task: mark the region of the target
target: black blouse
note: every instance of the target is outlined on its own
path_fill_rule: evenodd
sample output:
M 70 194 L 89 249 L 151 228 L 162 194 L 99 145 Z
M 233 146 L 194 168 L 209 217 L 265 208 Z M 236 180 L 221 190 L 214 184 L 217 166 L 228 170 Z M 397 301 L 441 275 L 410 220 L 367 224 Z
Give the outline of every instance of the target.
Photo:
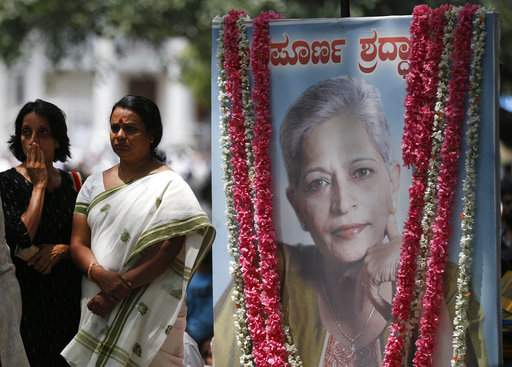
M 69 258 L 58 263 L 48 275 L 39 273 L 20 259 L 14 256 L 16 246 L 24 248 L 34 245 L 51 244 L 65 244 L 69 245 L 72 225 L 72 217 L 77 193 L 73 187 L 73 182 L 69 174 L 61 171 L 61 186 L 52 191 L 46 191 L 42 215 L 36 234 L 32 243 L 25 226 L 21 221 L 21 216 L 27 209 L 32 193 L 32 184 L 13 168 L 0 173 L 0 190 L 2 197 L 5 218 L 6 236 L 16 268 L 16 275 L 20 284 L 23 306 L 21 332 L 27 354 L 32 367 L 68 366 L 60 353 L 77 331 L 80 314 L 81 282 L 81 274 Z

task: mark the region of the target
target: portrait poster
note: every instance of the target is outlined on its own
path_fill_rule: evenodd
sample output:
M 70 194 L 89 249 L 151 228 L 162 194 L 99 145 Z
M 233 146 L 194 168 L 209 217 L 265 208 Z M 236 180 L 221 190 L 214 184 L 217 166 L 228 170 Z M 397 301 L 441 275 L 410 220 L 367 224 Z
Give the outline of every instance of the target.
M 350 347 L 367 343 L 353 365 L 370 366 L 381 364 L 391 315 L 376 315 L 375 307 L 355 302 L 361 293 L 355 288 L 363 286 L 357 274 L 358 268 L 341 271 L 330 280 L 326 270 L 339 260 L 344 264 L 362 262 L 372 246 L 387 246 L 393 222 L 399 237 L 408 213 L 409 194 L 412 172 L 402 163 L 401 148 L 408 63 L 411 15 L 361 18 L 281 20 L 270 23 L 271 46 L 270 63 L 273 138 L 271 144 L 273 191 L 273 216 L 281 263 L 281 292 L 284 314 L 305 367 L 324 366 L 329 353 L 344 353 L 353 357 Z M 472 296 L 478 312 L 469 333 L 469 366 L 499 366 L 501 362 L 501 316 L 499 304 L 498 200 L 496 107 L 497 79 L 497 21 L 495 13 L 487 13 L 479 151 L 477 166 L 476 213 L 472 273 Z M 218 232 L 213 248 L 215 325 L 214 364 L 221 367 L 239 365 L 231 305 L 230 257 L 227 248 L 226 212 L 219 125 L 217 42 L 220 25 L 214 23 L 212 38 L 212 152 L 213 222 Z M 357 106 L 316 125 L 307 125 L 317 114 L 315 104 L 341 93 L 364 94 L 370 101 L 366 111 L 357 111 Z M 463 174 L 461 170 L 457 190 L 445 287 L 454 290 L 460 234 L 461 186 Z M 389 134 L 380 131 L 381 127 L 361 127 L 359 115 L 381 115 L 376 124 L 387 124 Z M 361 320 L 359 327 L 348 327 L 350 320 L 332 317 L 340 307 L 361 314 L 352 316 Z M 305 115 L 301 135 L 291 127 L 282 127 L 301 114 Z M 337 299 L 329 300 L 324 285 L 340 283 Z M 329 335 L 338 333 L 347 341 L 345 346 L 331 346 Z M 392 280 L 380 295 L 390 303 L 395 286 Z M 447 309 L 453 309 L 454 292 L 446 290 L 444 299 Z M 329 216 L 335 210 L 348 218 L 333 225 Z M 325 187 L 334 185 L 336 193 L 324 194 Z M 387 175 L 377 176 L 384 165 Z M 252 23 L 246 23 L 250 38 Z M 358 279 L 351 283 L 342 277 Z M 291 154 L 286 163 L 284 154 Z

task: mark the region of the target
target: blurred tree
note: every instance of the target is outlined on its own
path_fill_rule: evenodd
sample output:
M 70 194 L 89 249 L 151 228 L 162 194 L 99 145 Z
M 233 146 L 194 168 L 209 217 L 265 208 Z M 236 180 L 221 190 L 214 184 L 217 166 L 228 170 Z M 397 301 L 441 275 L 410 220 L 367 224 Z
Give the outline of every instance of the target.
M 90 0 L 82 2 L 59 0 L 1 0 L 0 5 L 0 56 L 8 65 L 22 56 L 23 45 L 30 41 L 30 35 L 36 32 L 47 41 L 47 54 L 52 62 L 57 62 L 80 44 L 84 44 L 90 35 L 96 35 L 149 41 L 156 47 L 170 36 L 182 36 L 190 39 L 190 46 L 183 56 L 183 79 L 191 88 L 202 110 L 207 113 L 210 103 L 210 81 L 211 23 L 214 16 L 224 14 L 231 8 L 245 9 L 249 15 L 254 16 L 263 10 L 275 10 L 290 18 L 338 17 L 340 13 L 339 1 L 317 0 L 313 2 L 309 0 Z M 512 49 L 506 47 L 505 41 L 512 38 L 512 8 L 509 0 L 480 0 L 479 2 L 500 13 L 502 38 L 501 59 L 501 80 L 504 91 L 512 92 Z M 351 2 L 351 16 L 366 16 L 410 14 L 414 6 L 426 1 L 378 0 L 360 0 Z M 431 0 L 426 2 L 432 6 L 439 6 L 443 1 Z M 463 1 L 456 0 L 450 3 L 461 5 Z

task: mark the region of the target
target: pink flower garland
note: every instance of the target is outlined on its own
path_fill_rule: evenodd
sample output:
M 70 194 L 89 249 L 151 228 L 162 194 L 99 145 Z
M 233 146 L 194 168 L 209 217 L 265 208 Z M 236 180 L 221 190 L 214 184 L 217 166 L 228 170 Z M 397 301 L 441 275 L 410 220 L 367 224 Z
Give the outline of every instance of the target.
M 257 269 L 258 256 L 255 244 L 253 208 L 251 198 L 245 147 L 246 140 L 244 122 L 244 113 L 241 92 L 239 44 L 240 36 L 237 21 L 239 17 L 245 16 L 245 12 L 232 10 L 224 19 L 224 67 L 227 79 L 226 86 L 226 92 L 231 102 L 231 111 L 229 123 L 229 132 L 231 144 L 231 164 L 233 168 L 234 183 L 233 194 L 233 200 L 235 207 L 237 221 L 239 225 L 239 242 L 240 263 L 244 284 L 244 293 L 247 312 L 248 326 L 253 343 L 253 357 L 257 367 L 267 366 L 266 355 L 263 347 L 266 337 L 264 320 L 260 303 L 260 286 L 261 282 Z
M 428 134 L 422 131 L 422 127 L 419 123 L 421 120 L 421 109 L 424 104 L 425 93 L 423 87 L 424 83 L 423 62 L 426 58 L 429 26 L 429 20 L 431 9 L 426 5 L 419 5 L 414 8 L 413 13 L 413 19 L 410 27 L 411 39 L 410 69 L 407 75 L 407 93 L 405 101 L 405 116 L 402 149 L 404 163 L 408 166 L 410 166 L 418 162 L 422 155 L 421 150 L 428 151 L 430 150 L 422 144 L 418 144 L 420 139 L 424 141 L 428 145 Z
M 423 105 L 420 109 L 420 118 L 419 125 L 423 130 L 424 135 L 418 138 L 417 146 L 423 145 L 425 150 L 430 148 L 429 161 L 418 161 L 415 165 L 419 171 L 425 172 L 424 180 L 425 190 L 423 198 L 424 203 L 420 224 L 422 231 L 419 242 L 419 252 L 416 262 L 416 273 L 411 301 L 409 318 L 404 336 L 406 340 L 405 345 L 406 357 L 409 351 L 412 332 L 417 326 L 420 310 L 420 299 L 425 288 L 424 283 L 427 255 L 427 246 L 431 233 L 429 228 L 425 231 L 425 226 L 430 227 L 435 212 L 428 216 L 426 211 L 432 211 L 428 201 L 431 197 L 436 195 L 435 189 L 432 190 L 432 181 L 437 178 L 437 170 L 433 169 L 432 162 L 437 160 L 438 151 L 434 147 L 433 134 L 439 133 L 439 127 L 435 123 L 436 103 L 438 98 L 441 56 L 444 48 L 444 32 L 447 21 L 446 14 L 451 9 L 451 5 L 444 5 L 431 11 L 427 28 L 432 31 L 427 39 L 427 52 L 422 66 L 423 70 Z M 420 154 L 419 158 L 424 158 Z
M 446 120 L 445 137 L 441 151 L 441 165 L 438 180 L 438 202 L 437 213 L 433 228 L 433 236 L 431 244 L 425 293 L 422 302 L 422 315 L 420 323 L 420 336 L 416 343 L 417 349 L 413 362 L 415 366 L 423 367 L 432 365 L 432 359 L 435 343 L 435 338 L 439 323 L 441 302 L 443 301 L 443 277 L 448 253 L 449 223 L 457 181 L 457 174 L 461 143 L 461 129 L 464 118 L 464 112 L 465 96 L 468 89 L 468 80 L 471 51 L 472 17 L 479 6 L 468 4 L 461 11 L 455 34 L 453 55 L 448 100 L 446 111 Z
M 416 260 L 419 253 L 419 243 L 421 235 L 421 221 L 424 203 L 425 175 L 431 151 L 431 136 L 429 127 L 422 124 L 428 121 L 422 119 L 421 109 L 428 105 L 424 91 L 423 61 L 425 60 L 428 39 L 430 8 L 425 5 L 414 7 L 410 33 L 412 45 L 410 60 L 410 70 L 407 76 L 407 95 L 405 103 L 405 121 L 403 141 L 403 159 L 406 164 L 417 166 L 414 172 L 412 183 L 409 189 L 409 210 L 408 219 L 404 227 L 403 238 L 399 267 L 396 278 L 397 290 L 393 299 L 392 314 L 394 320 L 390 328 L 390 334 L 386 347 L 383 364 L 386 367 L 400 367 L 402 363 L 404 347 L 404 334 L 406 330 L 406 323 L 410 314 L 410 308 L 415 284 Z
M 266 324 L 267 342 L 264 348 L 267 358 L 268 364 L 274 366 L 287 366 L 287 353 L 284 345 L 285 335 L 284 337 L 280 305 L 280 284 L 275 233 L 272 217 L 272 188 L 271 163 L 269 151 L 269 147 L 272 137 L 272 126 L 270 118 L 270 77 L 269 64 L 270 42 L 268 24 L 270 20 L 282 18 L 279 14 L 271 12 L 265 12 L 256 17 L 253 23 L 253 38 L 251 52 L 251 62 L 254 84 L 252 94 L 255 116 L 253 148 L 255 167 L 255 204 L 256 214 L 255 218 L 259 248 L 260 262 L 260 271 L 262 283 L 260 300 L 267 317 Z

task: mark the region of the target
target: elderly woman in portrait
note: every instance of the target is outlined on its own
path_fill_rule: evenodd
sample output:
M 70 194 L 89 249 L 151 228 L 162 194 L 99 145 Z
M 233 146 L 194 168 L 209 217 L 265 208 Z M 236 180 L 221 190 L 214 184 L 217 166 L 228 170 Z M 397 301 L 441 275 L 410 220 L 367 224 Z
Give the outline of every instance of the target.
M 315 246 L 280 244 L 281 299 L 284 317 L 305 366 L 350 366 L 373 367 L 381 364 L 387 337 L 387 327 L 391 318 L 391 306 L 393 288 L 400 255 L 400 235 L 396 221 L 396 196 L 399 187 L 400 165 L 392 158 L 389 128 L 382 107 L 378 90 L 362 80 L 348 77 L 337 77 L 322 81 L 308 88 L 290 107 L 281 126 L 280 140 L 289 181 L 286 194 L 304 231 L 310 234 Z M 451 329 L 447 307 L 443 307 L 434 365 L 441 367 L 449 365 L 451 354 Z M 228 349 L 235 348 L 232 344 L 225 347 L 216 345 L 215 360 L 223 364 L 230 359 Z M 221 325 L 231 312 L 231 307 L 221 307 L 217 317 Z
M 149 99 L 139 96 L 125 96 L 114 105 L 110 117 L 110 143 L 121 161 L 117 165 L 89 177 L 79 194 L 75 210 L 71 243 L 73 259 L 88 277 L 83 279 L 82 315 L 79 332 L 62 353 L 71 366 L 182 366 L 184 357 L 184 336 L 186 320 L 185 294 L 188 282 L 213 240 L 214 231 L 192 191 L 183 179 L 166 165 L 156 150 L 162 136 L 162 123 L 158 107 Z
M 2 196 L 5 219 L 6 240 L 10 248 L 21 290 L 22 304 L 21 334 L 29 361 L 32 366 L 67 366 L 59 352 L 76 332 L 80 315 L 80 272 L 71 261 L 69 247 L 73 213 L 79 180 L 77 175 L 71 175 L 53 166 L 56 161 L 66 161 L 71 154 L 64 113 L 54 104 L 38 99 L 24 105 L 19 112 L 14 123 L 15 133 L 9 141 L 9 149 L 22 164 L 0 173 L 0 188 Z
M 388 319 L 392 287 L 400 250 L 400 235 L 396 225 L 394 195 L 398 191 L 400 166 L 391 159 L 390 136 L 377 89 L 361 81 L 342 77 L 324 81 L 308 89 L 290 108 L 281 127 L 281 144 L 289 180 L 287 196 L 304 230 L 312 236 L 315 246 L 282 246 L 285 263 L 297 268 L 297 273 L 312 286 L 301 297 L 309 297 L 316 310 L 312 314 L 318 317 L 317 322 L 323 326 L 321 343 L 317 343 L 315 352 L 327 366 L 338 365 L 378 366 L 386 342 L 384 334 Z M 291 325 L 303 315 L 298 298 L 289 305 L 288 316 Z M 284 284 L 284 292 L 291 298 L 297 297 L 296 284 Z

